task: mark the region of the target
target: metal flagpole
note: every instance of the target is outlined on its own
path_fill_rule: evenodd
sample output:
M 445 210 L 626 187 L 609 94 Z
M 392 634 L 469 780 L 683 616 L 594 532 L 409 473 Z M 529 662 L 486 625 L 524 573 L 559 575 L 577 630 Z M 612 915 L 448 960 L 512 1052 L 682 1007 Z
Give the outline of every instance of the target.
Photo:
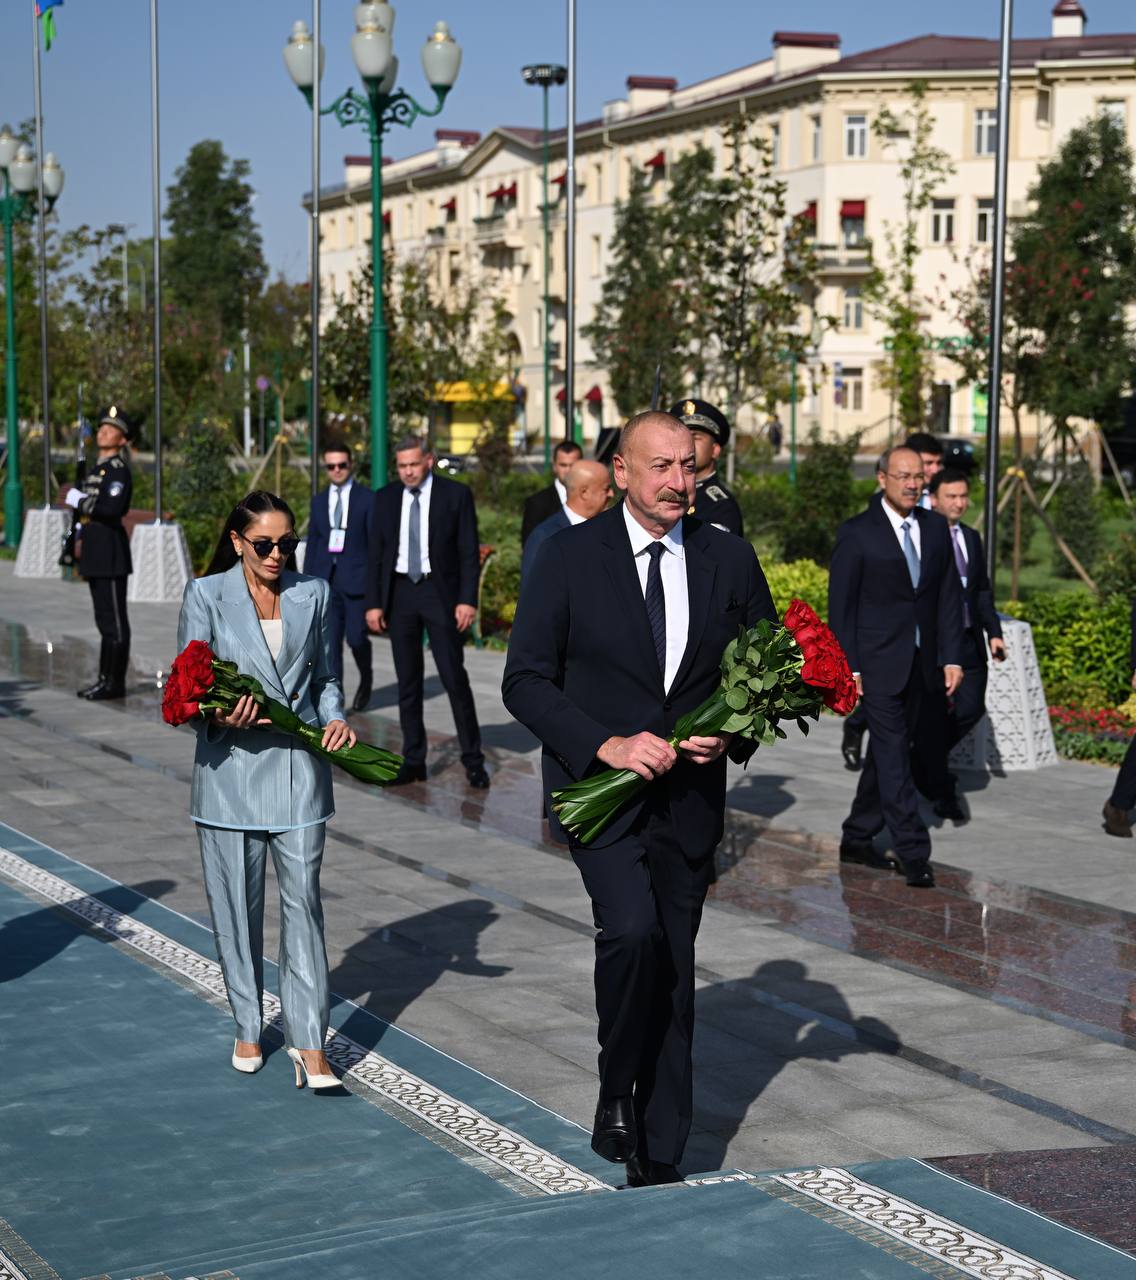
M 567 58 L 567 141 L 566 174 L 567 198 L 565 267 L 566 271 L 565 392 L 565 409 L 567 416 L 565 439 L 575 440 L 575 420 L 574 397 L 576 321 L 575 312 L 576 229 L 576 192 L 575 169 L 576 134 L 576 0 L 567 0 L 568 7 Z
M 162 525 L 162 422 L 161 335 L 162 300 L 161 246 L 160 124 L 159 105 L 158 24 L 157 0 L 150 0 L 151 120 L 153 296 L 154 440 L 155 525 Z
M 321 0 L 313 0 L 313 44 L 314 72 L 312 90 L 312 127 L 311 150 L 312 173 L 311 240 L 311 380 L 309 437 L 310 445 L 310 481 L 312 495 L 320 488 L 318 425 L 320 418 L 319 370 L 320 362 L 320 334 L 319 330 L 321 281 L 320 272 L 320 200 L 321 54 Z M 381 254 L 381 217 L 372 209 L 372 236 L 379 236 L 379 250 Z M 372 487 L 379 488 L 385 481 L 385 477 L 372 477 Z M 376 388 L 372 387 L 371 394 L 376 395 Z
M 38 220 L 41 360 L 43 432 L 43 466 L 44 488 L 43 504 L 46 509 L 51 506 L 51 445 L 48 328 L 48 302 L 46 256 L 46 206 L 44 184 L 44 147 L 42 93 L 40 30 L 36 6 L 31 4 L 35 56 L 34 63 L 34 86 L 36 145 L 37 205 Z
M 1010 88 L 1013 0 L 1003 0 L 999 70 L 994 239 L 992 271 L 990 353 L 990 380 L 988 389 L 986 483 L 983 532 L 986 540 L 987 567 L 992 591 L 994 587 L 997 561 L 997 516 L 999 467 L 999 442 L 1004 314 Z

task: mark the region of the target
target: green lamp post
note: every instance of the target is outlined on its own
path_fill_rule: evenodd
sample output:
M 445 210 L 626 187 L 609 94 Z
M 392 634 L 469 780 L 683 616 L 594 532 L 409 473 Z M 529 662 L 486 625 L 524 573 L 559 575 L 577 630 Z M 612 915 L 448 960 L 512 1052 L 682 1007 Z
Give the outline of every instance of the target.
M 423 107 L 411 95 L 395 87 L 399 62 L 393 51 L 394 8 L 386 3 L 365 3 L 355 6 L 356 31 L 352 39 L 352 55 L 364 85 L 364 93 L 350 88 L 319 114 L 332 114 L 343 128 L 357 124 L 368 130 L 371 152 L 371 193 L 372 215 L 371 252 L 373 291 L 372 321 L 370 333 L 371 408 L 371 482 L 376 489 L 386 482 L 388 463 L 387 330 L 383 307 L 382 204 L 382 141 L 387 129 L 394 124 L 409 127 L 418 117 L 439 115 L 459 72 L 462 53 L 445 22 L 438 22 L 422 49 L 421 56 L 425 77 L 437 96 L 434 108 Z M 316 73 L 315 45 L 306 23 L 297 22 L 283 54 L 288 72 L 310 105 Z
M 21 144 L 7 124 L 0 128 L 0 173 L 4 177 L 0 194 L 0 215 L 3 225 L 5 274 L 7 473 L 4 493 L 5 539 L 7 546 L 17 546 L 22 532 L 24 500 L 20 463 L 17 348 L 15 327 L 14 242 L 13 229 L 18 222 L 33 223 L 36 216 L 34 193 L 37 180 L 35 154 L 27 144 Z M 48 152 L 43 165 L 43 187 L 47 208 L 52 208 L 62 189 L 64 175 L 54 156 Z

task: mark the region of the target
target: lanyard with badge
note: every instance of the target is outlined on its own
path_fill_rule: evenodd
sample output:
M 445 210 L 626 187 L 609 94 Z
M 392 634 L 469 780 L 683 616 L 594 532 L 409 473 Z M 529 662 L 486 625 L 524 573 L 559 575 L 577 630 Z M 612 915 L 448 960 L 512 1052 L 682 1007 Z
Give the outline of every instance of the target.
M 329 533 L 328 552 L 335 554 L 340 553 L 344 550 L 346 529 L 342 526 L 343 511 L 343 497 L 342 490 L 337 490 L 335 495 L 333 525 Z

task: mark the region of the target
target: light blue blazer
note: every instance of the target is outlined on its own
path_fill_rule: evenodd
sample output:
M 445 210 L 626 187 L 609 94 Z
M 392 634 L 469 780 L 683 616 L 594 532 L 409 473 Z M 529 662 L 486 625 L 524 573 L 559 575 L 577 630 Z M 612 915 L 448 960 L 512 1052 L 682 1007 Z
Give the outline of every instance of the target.
M 324 579 L 283 572 L 281 596 L 282 644 L 278 660 L 273 663 L 239 562 L 229 571 L 189 582 L 184 593 L 178 628 L 178 653 L 193 639 L 208 643 L 217 657 L 235 662 L 241 672 L 259 678 L 267 695 L 290 706 L 307 723 L 320 726 L 344 717 L 342 689 L 332 670 L 327 638 L 329 587 Z M 195 822 L 231 829 L 279 831 L 293 830 L 326 821 L 334 812 L 330 766 L 291 737 L 268 728 L 228 729 L 209 721 L 199 721 L 191 790 L 191 815 Z

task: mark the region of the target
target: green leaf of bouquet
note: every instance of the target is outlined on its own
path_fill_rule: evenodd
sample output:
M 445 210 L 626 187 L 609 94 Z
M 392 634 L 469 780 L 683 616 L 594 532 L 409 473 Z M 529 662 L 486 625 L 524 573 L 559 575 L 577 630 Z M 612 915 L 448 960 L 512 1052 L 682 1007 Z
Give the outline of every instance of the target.
M 765 672 L 762 681 L 762 685 L 763 689 L 768 690 L 773 689 L 779 682 L 780 672 L 771 670 Z
M 797 717 L 797 724 L 800 731 L 804 736 L 808 736 L 810 727 L 807 721 L 801 717 Z
M 781 729 L 779 725 L 774 725 L 774 732 L 777 738 L 783 739 L 787 739 L 787 733 Z
M 752 716 L 743 712 L 735 712 L 722 726 L 722 732 L 747 735 L 752 725 Z
M 731 688 L 726 691 L 725 698 L 727 705 L 734 711 L 741 711 L 746 707 L 749 701 L 748 695 L 744 689 L 735 688 Z

